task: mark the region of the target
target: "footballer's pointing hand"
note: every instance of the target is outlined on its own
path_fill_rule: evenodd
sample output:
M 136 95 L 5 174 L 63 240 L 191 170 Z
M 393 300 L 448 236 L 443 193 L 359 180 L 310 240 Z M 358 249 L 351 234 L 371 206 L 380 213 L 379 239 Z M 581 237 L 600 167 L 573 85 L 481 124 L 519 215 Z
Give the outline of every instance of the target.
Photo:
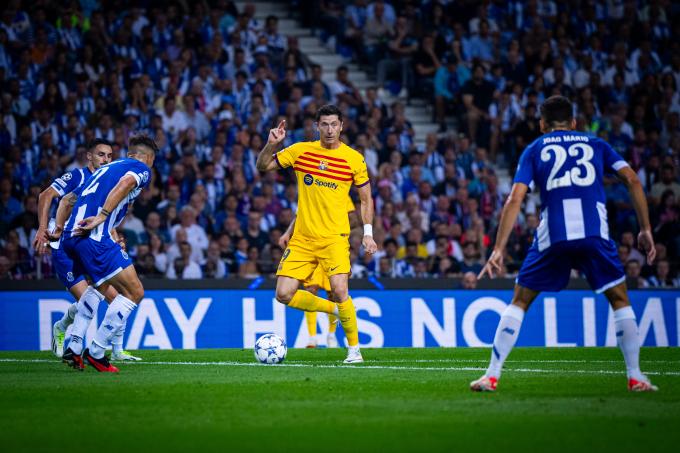
M 492 253 L 487 262 L 477 277 L 478 280 L 482 278 L 486 273 L 492 279 L 502 271 L 503 261 L 503 254 L 500 250 L 494 249 Z
M 377 250 L 377 245 L 372 236 L 366 235 L 363 237 L 362 244 L 365 249 L 366 253 L 370 254 L 374 254 Z
M 270 130 L 268 138 L 268 143 L 271 145 L 276 145 L 283 141 L 286 135 L 286 131 L 285 126 L 286 120 L 282 120 L 276 128 Z

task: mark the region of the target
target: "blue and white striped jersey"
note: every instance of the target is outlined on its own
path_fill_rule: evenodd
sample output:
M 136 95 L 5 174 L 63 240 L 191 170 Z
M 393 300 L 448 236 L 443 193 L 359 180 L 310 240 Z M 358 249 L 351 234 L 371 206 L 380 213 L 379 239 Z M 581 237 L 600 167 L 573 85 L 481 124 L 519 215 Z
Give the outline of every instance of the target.
M 51 187 L 62 197 L 67 194 L 72 192 L 82 185 L 92 174 L 88 166 L 79 169 L 75 169 L 67 172 L 52 182 Z
M 58 193 L 60 198 L 78 189 L 92 174 L 88 166 L 79 169 L 75 169 L 67 172 L 58 178 L 55 179 L 50 186 Z M 60 240 L 50 242 L 50 247 L 54 249 L 58 249 L 60 245 Z M 49 222 L 48 229 L 53 231 L 55 227 L 55 219 L 51 218 Z
M 138 196 L 142 189 L 149 185 L 151 171 L 148 166 L 138 160 L 127 158 L 115 161 L 99 168 L 78 190 L 79 197 L 74 206 L 73 211 L 64 228 L 64 238 L 70 237 L 73 230 L 81 220 L 88 217 L 95 216 L 100 212 L 109 194 L 122 178 L 127 175 L 131 175 L 136 180 L 136 188 L 115 207 L 107 219 L 90 233 L 90 238 L 96 241 L 100 241 L 111 238 L 111 230 L 119 224 L 132 201 Z
M 550 245 L 563 241 L 575 240 L 593 236 L 609 239 L 605 194 L 603 180 L 604 172 L 615 172 L 628 165 L 622 157 L 614 151 L 612 147 L 603 140 L 575 131 L 560 131 L 551 132 L 540 137 L 527 147 L 521 155 L 514 182 L 539 188 L 542 203 L 540 224 L 537 230 L 535 239 L 539 251 L 547 249 Z

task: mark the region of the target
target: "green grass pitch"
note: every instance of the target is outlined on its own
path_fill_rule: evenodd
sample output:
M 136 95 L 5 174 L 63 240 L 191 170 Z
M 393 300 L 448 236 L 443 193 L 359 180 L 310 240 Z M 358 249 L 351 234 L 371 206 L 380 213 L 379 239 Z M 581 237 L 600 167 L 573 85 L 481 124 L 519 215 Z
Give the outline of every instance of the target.
M 145 363 L 120 365 L 120 374 L 100 374 L 89 368 L 79 373 L 54 359 L 49 352 L 0 352 L 0 424 L 3 434 L 1 451 L 225 451 L 359 451 L 382 452 L 405 451 L 433 452 L 476 451 L 676 451 L 680 442 L 680 350 L 676 348 L 651 348 L 642 350 L 642 368 L 661 389 L 657 394 L 632 394 L 627 392 L 623 361 L 617 348 L 569 349 L 518 348 L 511 354 L 496 394 L 473 394 L 467 384 L 482 374 L 490 352 L 480 349 L 365 349 L 363 365 L 343 366 L 344 349 L 290 350 L 285 365 L 257 365 L 250 350 L 140 351 Z

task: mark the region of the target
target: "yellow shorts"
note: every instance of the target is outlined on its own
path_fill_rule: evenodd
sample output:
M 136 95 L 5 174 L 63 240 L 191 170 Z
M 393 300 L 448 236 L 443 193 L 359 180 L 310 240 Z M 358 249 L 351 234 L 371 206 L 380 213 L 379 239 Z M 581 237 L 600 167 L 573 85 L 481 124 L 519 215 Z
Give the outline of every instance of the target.
M 329 278 L 323 270 L 323 268 L 319 265 L 314 271 L 311 277 L 303 282 L 303 287 L 308 288 L 312 286 L 316 286 L 320 289 L 326 290 L 328 293 L 331 289 L 330 282 Z
M 291 277 L 303 282 L 310 280 L 318 267 L 329 279 L 331 275 L 343 274 L 349 274 L 351 270 L 349 248 L 349 242 L 346 237 L 338 236 L 328 239 L 310 239 L 294 234 L 288 246 L 284 252 L 277 271 L 277 275 Z

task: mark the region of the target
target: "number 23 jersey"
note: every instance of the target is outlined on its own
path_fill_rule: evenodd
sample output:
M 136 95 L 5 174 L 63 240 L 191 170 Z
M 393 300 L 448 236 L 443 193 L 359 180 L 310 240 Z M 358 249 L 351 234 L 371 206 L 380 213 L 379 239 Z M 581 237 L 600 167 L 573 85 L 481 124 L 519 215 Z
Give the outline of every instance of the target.
M 540 137 L 527 147 L 520 158 L 514 181 L 540 190 L 541 204 L 541 220 L 536 232 L 535 243 L 540 251 L 547 249 L 550 245 L 563 241 L 576 240 L 593 236 L 609 240 L 604 182 L 604 173 L 614 173 L 629 164 L 603 140 L 575 131 L 552 131 Z

